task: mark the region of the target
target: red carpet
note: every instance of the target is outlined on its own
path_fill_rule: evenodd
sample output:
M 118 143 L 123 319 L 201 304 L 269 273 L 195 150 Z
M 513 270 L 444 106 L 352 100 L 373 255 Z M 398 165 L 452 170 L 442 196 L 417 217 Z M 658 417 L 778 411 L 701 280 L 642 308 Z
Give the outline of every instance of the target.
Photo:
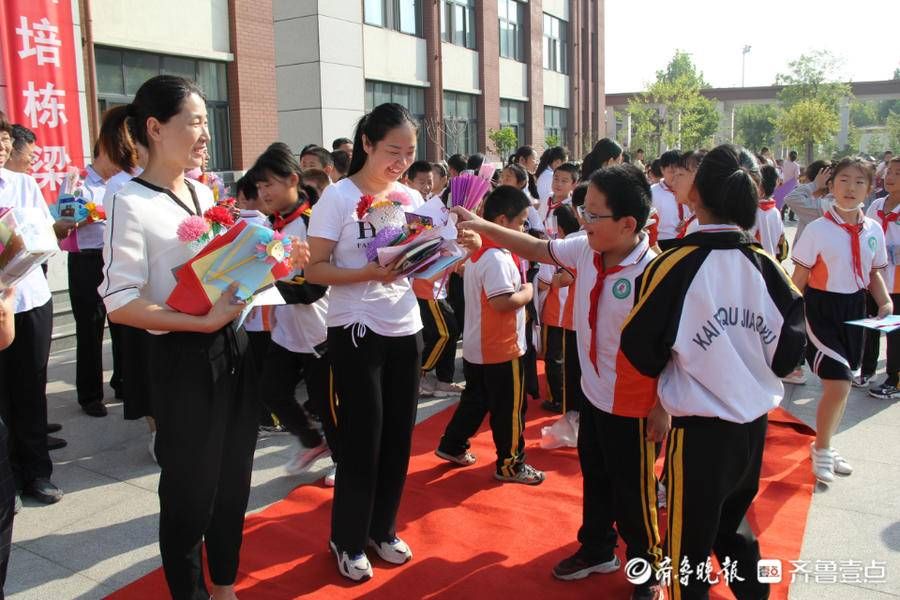
M 453 469 L 432 454 L 451 412 L 446 410 L 416 427 L 408 480 L 398 522 L 398 532 L 412 547 L 416 558 L 402 567 L 389 567 L 374 557 L 375 579 L 358 586 L 345 581 L 338 574 L 327 544 L 329 530 L 331 489 L 313 486 L 298 487 L 284 500 L 247 519 L 238 587 L 241 600 L 278 600 L 308 596 L 319 598 L 491 598 L 514 592 L 518 598 L 628 598 L 630 588 L 621 571 L 576 582 L 557 582 L 549 572 L 554 564 L 578 548 L 575 539 L 581 516 L 581 480 L 575 449 L 543 450 L 538 447 L 540 428 L 554 420 L 532 402 L 526 431 L 529 461 L 549 475 L 542 486 L 500 485 L 492 479 L 494 453 L 489 431 L 483 429 L 471 444 L 480 461 L 468 469 Z M 779 408 L 771 414 L 760 492 L 751 511 L 752 523 L 761 540 L 763 557 L 787 560 L 799 557 L 813 486 L 807 459 L 811 431 Z M 160 569 L 109 596 L 116 600 L 163 598 L 166 588 Z M 773 589 L 772 598 L 787 598 L 788 583 Z M 733 597 L 722 584 L 713 588 L 713 597 Z

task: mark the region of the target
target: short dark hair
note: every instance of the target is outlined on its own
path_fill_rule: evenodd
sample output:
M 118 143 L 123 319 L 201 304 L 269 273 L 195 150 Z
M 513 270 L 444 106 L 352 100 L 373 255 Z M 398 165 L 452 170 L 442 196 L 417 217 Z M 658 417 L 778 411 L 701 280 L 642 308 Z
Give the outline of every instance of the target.
M 811 182 L 815 179 L 821 170 L 830 166 L 830 162 L 823 160 L 816 160 L 808 165 L 805 174 L 808 181 Z
M 661 178 L 663 174 L 661 170 L 661 163 L 659 158 L 654 159 L 650 165 L 650 170 L 653 175 L 658 178 Z
M 483 212 L 483 218 L 489 221 L 494 221 L 502 215 L 507 217 L 507 219 L 513 219 L 530 206 L 531 202 L 527 195 L 521 190 L 512 186 L 499 186 L 490 192 L 484 201 Z
M 777 186 L 778 176 L 778 172 L 776 168 L 768 164 L 766 164 L 760 167 L 761 183 L 760 185 L 763 195 L 767 198 L 771 197 Z
M 571 206 L 563 204 L 554 210 L 554 216 L 555 216 L 558 228 L 566 235 L 577 232 L 581 226 L 574 209 Z
M 404 106 L 396 103 L 385 103 L 377 106 L 359 120 L 355 129 L 351 162 L 348 170 L 347 175 L 352 176 L 363 168 L 368 157 L 364 147 L 363 139 L 364 135 L 369 142 L 374 145 L 383 140 L 390 131 L 405 125 L 410 125 L 418 132 L 418 123 Z
M 26 144 L 34 144 L 36 141 L 36 137 L 33 131 L 19 124 L 12 124 L 12 131 L 11 135 L 13 144 L 13 149 L 20 152 L 23 150 Z
M 334 169 L 340 176 L 346 176 L 349 169 L 350 161 L 350 154 L 343 150 L 334 150 L 331 154 Z
M 332 150 L 338 150 L 341 145 L 348 144 L 353 144 L 353 141 L 348 138 L 344 137 L 340 137 L 333 140 L 332 145 Z
M 639 148 L 634 152 L 637 154 L 643 154 L 645 152 L 643 148 Z
M 649 184 L 643 172 L 637 167 L 631 164 L 619 164 L 600 169 L 591 176 L 590 184 L 605 194 L 607 206 L 616 221 L 626 217 L 633 217 L 636 222 L 636 231 L 643 230 L 650 213 L 652 196 Z
M 506 166 L 505 166 L 503 170 L 508 170 L 513 173 L 515 177 L 518 184 L 521 185 L 528 181 L 528 175 L 524 168 L 520 165 L 516 163 L 512 163 Z
M 832 181 L 837 177 L 840 172 L 850 168 L 856 168 L 862 171 L 867 180 L 869 186 L 873 185 L 874 175 L 872 164 L 867 161 L 857 157 L 845 157 L 834 166 L 831 176 Z
M 467 169 L 467 157 L 462 154 L 454 154 L 447 159 L 447 164 L 449 169 L 454 169 L 458 174 Z
M 659 158 L 660 170 L 671 166 L 676 166 L 681 158 L 681 154 L 680 150 L 673 149 L 662 153 Z
M 418 174 L 423 173 L 432 173 L 432 168 L 431 163 L 423 160 L 419 160 L 412 163 L 408 169 L 406 175 L 409 180 L 413 180 Z
M 564 162 L 557 167 L 556 171 L 560 171 L 570 174 L 573 182 L 578 182 L 580 174 L 580 169 L 575 163 L 571 162 Z
M 466 165 L 466 169 L 474 171 L 477 173 L 485 162 L 485 158 L 484 154 L 478 153 L 474 153 L 468 157 Z
M 292 154 L 288 145 L 282 142 L 274 142 L 257 158 L 252 168 L 255 174 L 256 182 L 264 181 L 270 175 L 282 178 L 286 178 L 293 174 L 300 175 L 301 171 L 298 162 Z
M 695 178 L 695 185 L 704 206 L 711 214 L 727 223 L 733 223 L 744 229 L 750 229 L 755 223 L 758 200 L 758 187 L 759 169 L 753 156 L 746 150 L 730 144 L 724 144 L 715 148 L 706 155 L 701 163 Z M 754 167 L 756 172 L 755 179 L 753 173 Z
M 430 164 L 433 170 L 437 170 L 440 172 L 440 176 L 444 178 L 448 177 L 448 172 L 446 164 L 442 162 L 435 162 Z
M 796 150 L 791 150 L 788 155 L 789 159 L 789 160 L 794 161 L 798 158 L 798 154 Z
M 258 197 L 258 193 L 256 185 L 257 181 L 257 173 L 251 168 L 240 178 L 235 183 L 235 191 L 237 195 L 241 193 L 249 200 L 256 200 Z
M 585 181 L 578 184 L 575 188 L 572 193 L 571 199 L 573 207 L 577 208 L 584 205 L 588 188 L 590 184 L 586 181 Z
M 316 157 L 319 161 L 323 168 L 334 165 L 334 161 L 331 152 L 327 151 L 326 149 L 319 146 L 312 146 L 301 151 L 299 158 L 300 161 L 306 156 L 311 155 Z
M 676 166 L 692 172 L 696 171 L 702 161 L 703 157 L 707 154 L 706 150 L 689 150 L 680 155 Z
M 127 105 L 126 113 L 129 118 L 129 125 L 133 139 L 146 148 L 150 148 L 147 132 L 147 120 L 152 117 L 164 124 L 181 111 L 185 101 L 192 94 L 196 94 L 205 101 L 206 97 L 199 86 L 195 82 L 179 76 L 171 75 L 158 75 L 147 80 L 138 89 L 132 102 Z

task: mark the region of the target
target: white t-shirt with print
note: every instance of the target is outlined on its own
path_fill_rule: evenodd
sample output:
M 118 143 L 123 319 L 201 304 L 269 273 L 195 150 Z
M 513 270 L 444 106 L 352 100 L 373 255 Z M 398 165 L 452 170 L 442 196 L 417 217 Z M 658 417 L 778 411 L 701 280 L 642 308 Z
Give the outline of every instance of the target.
M 411 335 L 421 330 L 422 324 L 417 302 L 408 279 L 401 278 L 388 285 L 375 281 L 330 286 L 327 327 L 342 327 L 358 323 L 380 335 L 391 337 Z M 332 254 L 332 263 L 339 268 L 360 269 L 367 265 L 366 249 L 376 233 L 371 225 L 357 218 L 356 207 L 363 194 L 349 177 L 327 187 L 313 209 L 309 229 L 309 236 L 336 241 Z M 424 204 L 420 193 L 395 181 L 393 191 L 403 192 L 409 200 L 403 207 L 408 213 Z

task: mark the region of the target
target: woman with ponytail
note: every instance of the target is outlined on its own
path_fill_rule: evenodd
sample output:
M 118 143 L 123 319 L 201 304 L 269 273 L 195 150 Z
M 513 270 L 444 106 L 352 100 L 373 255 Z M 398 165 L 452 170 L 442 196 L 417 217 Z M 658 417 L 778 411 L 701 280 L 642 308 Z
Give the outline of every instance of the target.
M 736 571 L 729 585 L 737 598 L 767 598 L 768 586 L 756 578 L 759 547 L 745 515 L 757 493 L 769 411 L 779 404 L 784 394 L 780 378 L 792 370 L 803 354 L 806 339 L 802 296 L 778 263 L 745 232 L 754 225 L 759 191 L 752 172 L 757 169 L 751 155 L 733 145 L 722 145 L 709 152 L 700 164 L 690 193 L 700 230 L 674 242 L 672 247 L 651 262 L 635 285 L 638 292 L 633 309 L 621 331 L 622 370 L 617 375 L 639 399 L 658 402 L 648 415 L 648 431 L 668 431 L 666 464 L 668 520 L 665 552 L 673 564 L 703 564 L 714 551 L 720 562 Z M 672 577 L 668 596 L 689 599 L 708 598 L 709 579 L 692 576 L 688 579 Z
M 623 159 L 623 149 L 616 141 L 609 138 L 603 138 L 596 143 L 590 153 L 587 154 L 582 161 L 580 182 L 589 181 L 593 173 L 598 169 L 615 164 L 621 163 Z
M 365 218 L 363 201 L 390 199 L 408 213 L 424 202 L 418 192 L 397 182 L 415 159 L 417 124 L 405 108 L 391 102 L 378 106 L 360 120 L 355 131 L 352 159 L 347 178 L 327 187 L 312 214 L 309 228 L 311 259 L 305 273 L 307 281 L 330 286 L 327 341 L 337 396 L 337 437 L 341 458 L 337 467 L 330 543 L 340 574 L 356 582 L 372 578 L 372 568 L 365 551 L 370 548 L 388 563 L 401 564 L 413 558 L 410 548 L 396 536 L 396 519 L 408 468 L 419 385 L 422 347 L 422 324 L 416 298 L 409 282 L 394 266 L 383 266 L 367 258 L 367 248 L 378 232 Z

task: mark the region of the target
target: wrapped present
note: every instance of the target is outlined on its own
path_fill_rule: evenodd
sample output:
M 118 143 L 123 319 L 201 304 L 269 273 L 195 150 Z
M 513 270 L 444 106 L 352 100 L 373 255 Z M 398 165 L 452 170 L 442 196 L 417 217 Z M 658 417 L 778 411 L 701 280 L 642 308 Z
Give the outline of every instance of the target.
M 294 238 L 284 236 L 266 227 L 242 221 L 223 234 L 214 238 L 192 259 L 177 269 L 175 275 L 178 283 L 166 303 L 177 311 L 200 316 L 206 314 L 231 283 L 236 281 L 239 285 L 235 297 L 246 301 L 263 289 L 273 285 L 275 281 L 289 277 L 293 271 L 290 262 L 291 245 Z
M 32 271 L 48 260 L 57 250 L 57 240 L 52 227 L 45 219 L 44 214 L 36 208 L 15 208 L 6 210 L 0 217 L 0 290 L 4 290 L 14 285 L 23 279 Z

